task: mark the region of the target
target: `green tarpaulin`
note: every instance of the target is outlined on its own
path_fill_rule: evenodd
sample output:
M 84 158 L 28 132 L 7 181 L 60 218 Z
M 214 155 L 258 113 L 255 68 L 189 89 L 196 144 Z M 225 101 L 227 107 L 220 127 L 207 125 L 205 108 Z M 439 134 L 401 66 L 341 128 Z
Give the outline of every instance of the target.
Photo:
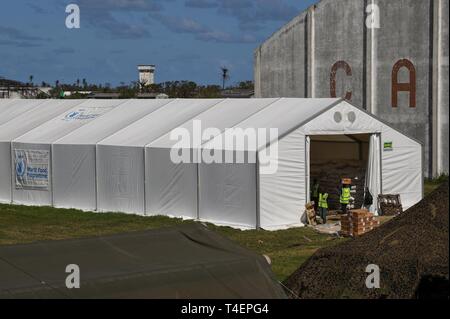
M 239 246 L 205 227 L 198 224 L 179 227 L 93 238 L 31 243 L 33 244 L 0 246 L 0 298 L 286 298 L 285 293 L 275 278 L 265 258 Z M 71 274 L 66 272 L 66 266 L 76 264 L 80 270 L 80 288 L 67 289 L 66 278 Z

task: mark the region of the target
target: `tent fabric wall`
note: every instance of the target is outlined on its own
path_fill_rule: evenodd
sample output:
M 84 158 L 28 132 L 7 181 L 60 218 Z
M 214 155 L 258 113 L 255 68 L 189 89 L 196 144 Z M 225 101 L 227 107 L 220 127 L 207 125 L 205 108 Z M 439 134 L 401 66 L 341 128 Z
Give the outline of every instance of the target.
M 12 201 L 18 204 L 45 205 L 52 205 L 52 172 L 51 153 L 52 143 L 76 129 L 98 118 L 123 102 L 123 100 L 86 100 L 86 101 L 74 107 L 62 114 L 37 127 L 11 142 L 12 153 L 12 165 L 16 166 L 15 151 L 18 150 L 26 152 L 40 151 L 49 152 L 50 159 L 45 164 L 47 171 L 48 186 L 40 189 L 19 187 L 16 186 L 16 170 L 13 170 Z
M 83 103 L 79 100 L 48 100 L 41 104 L 40 103 L 36 104 L 35 100 L 24 100 L 23 105 L 31 105 L 31 109 L 19 115 L 2 125 L 0 125 L 0 202 L 11 203 L 11 178 L 12 174 L 11 167 L 11 141 L 60 114 L 79 104 Z M 38 108 L 34 109 L 36 105 Z
M 96 120 L 85 125 L 53 143 L 52 148 L 52 154 L 53 203 L 55 207 L 72 208 L 76 208 L 86 210 L 97 210 L 96 199 L 96 143 L 158 109 L 172 100 L 155 99 L 157 100 L 128 100 Z
M 218 225 L 228 226 L 241 229 L 255 228 L 257 219 L 257 168 L 255 163 L 227 164 L 218 164 L 220 163 L 206 164 L 199 164 L 199 200 L 199 219 L 203 221 L 211 222 Z
M 181 140 L 173 140 L 170 132 L 146 146 L 146 195 L 147 213 L 151 215 L 165 214 L 169 211 L 172 216 L 187 218 L 197 218 L 198 213 L 197 200 L 198 195 L 197 188 L 198 183 L 197 174 L 198 168 L 193 156 L 197 158 L 200 145 L 215 137 L 226 129 L 232 127 L 278 100 L 279 99 L 227 99 L 217 104 L 178 127 L 191 137 L 188 147 L 187 152 L 191 152 L 191 163 L 174 163 L 170 158 L 171 151 Z M 211 128 L 215 130 L 206 136 L 201 136 Z M 199 145 L 191 145 L 196 142 Z
M 306 185 L 305 136 L 297 130 L 281 139 L 278 143 L 269 146 L 269 148 L 278 147 L 278 158 L 272 158 L 271 161 L 276 161 L 278 168 L 274 174 L 259 176 L 260 182 L 260 213 L 260 227 L 264 229 L 271 230 L 302 226 L 301 220 L 306 202 L 306 195 L 307 189 Z M 261 149 L 260 153 L 266 151 Z M 274 154 L 274 152 L 269 152 L 269 154 Z
M 117 211 L 144 214 L 146 210 L 145 205 L 145 156 L 144 147 L 181 124 L 221 102 L 223 99 L 176 99 L 129 126 L 105 139 L 97 144 L 97 207 L 99 211 Z

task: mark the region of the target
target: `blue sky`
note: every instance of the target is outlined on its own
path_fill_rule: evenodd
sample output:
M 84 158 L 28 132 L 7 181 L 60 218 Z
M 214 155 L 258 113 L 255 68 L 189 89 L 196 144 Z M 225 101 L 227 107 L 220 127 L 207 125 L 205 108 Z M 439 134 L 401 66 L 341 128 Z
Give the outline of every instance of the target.
M 253 79 L 253 50 L 279 28 L 303 10 L 317 1 L 313 0 L 86 0 L 7 0 L 2 3 L 0 13 L 0 76 L 25 81 L 33 74 L 35 84 L 44 81 L 53 83 L 57 80 L 63 83 L 73 83 L 78 79 L 86 78 L 88 82 L 117 85 L 122 82 L 129 83 L 137 78 L 136 64 L 156 64 L 156 81 L 191 80 L 201 84 L 220 84 L 220 66 L 227 66 L 230 70 L 230 83 Z M 66 16 L 65 9 L 70 2 L 80 6 L 81 29 L 67 29 L 65 25 Z

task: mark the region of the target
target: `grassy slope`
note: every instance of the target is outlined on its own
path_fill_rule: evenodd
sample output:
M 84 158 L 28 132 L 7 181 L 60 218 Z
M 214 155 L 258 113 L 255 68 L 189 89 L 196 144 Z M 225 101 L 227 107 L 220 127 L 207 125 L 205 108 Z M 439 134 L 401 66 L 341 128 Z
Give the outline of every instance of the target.
M 124 214 L 106 213 L 107 214 L 81 212 L 77 210 L 56 209 L 49 207 L 31 207 L 8 205 L 0 205 L 0 244 L 7 244 L 24 243 L 43 240 L 53 240 L 80 237 L 86 237 L 158 228 L 193 222 L 163 217 L 144 217 Z M 252 230 L 248 231 L 240 231 L 226 227 L 208 226 L 212 228 L 243 246 L 261 254 L 266 254 L 271 258 L 273 270 L 280 281 L 284 279 L 319 248 L 339 243 L 346 239 L 338 239 L 325 235 L 319 234 L 306 227 L 273 232 Z M 432 182 L 426 182 L 426 194 L 440 184 Z

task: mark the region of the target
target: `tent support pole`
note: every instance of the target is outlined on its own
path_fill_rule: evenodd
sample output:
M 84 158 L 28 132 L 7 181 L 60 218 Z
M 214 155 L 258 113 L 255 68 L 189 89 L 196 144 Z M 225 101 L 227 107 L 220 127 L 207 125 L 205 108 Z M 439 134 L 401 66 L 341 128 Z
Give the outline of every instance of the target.
M 15 176 L 16 172 L 15 163 L 15 151 L 13 155 L 13 144 L 14 143 L 10 142 L 10 153 L 11 155 L 9 161 L 11 168 L 10 172 L 11 171 L 12 172 L 10 178 L 11 183 L 10 184 L 10 202 L 12 205 L 13 201 L 13 188 L 15 184 Z M 14 162 L 13 160 L 14 157 Z
M 260 185 L 259 176 L 260 171 L 259 168 L 259 155 L 257 151 L 256 156 L 256 229 L 259 230 L 260 230 L 261 225 L 260 224 L 260 193 L 259 189 Z
M 196 219 L 199 220 L 200 220 L 200 213 L 199 209 L 200 201 L 200 188 L 201 190 L 200 183 L 199 165 L 199 163 L 196 163 L 196 167 L 197 181 L 197 196 Z
M 380 193 L 383 194 L 383 183 L 382 174 L 383 170 L 382 155 L 383 149 L 382 147 L 383 145 L 381 137 L 381 133 L 379 133 L 375 135 L 377 135 L 379 140 L 379 153 L 380 171 L 380 177 L 379 175 L 380 181 Z

